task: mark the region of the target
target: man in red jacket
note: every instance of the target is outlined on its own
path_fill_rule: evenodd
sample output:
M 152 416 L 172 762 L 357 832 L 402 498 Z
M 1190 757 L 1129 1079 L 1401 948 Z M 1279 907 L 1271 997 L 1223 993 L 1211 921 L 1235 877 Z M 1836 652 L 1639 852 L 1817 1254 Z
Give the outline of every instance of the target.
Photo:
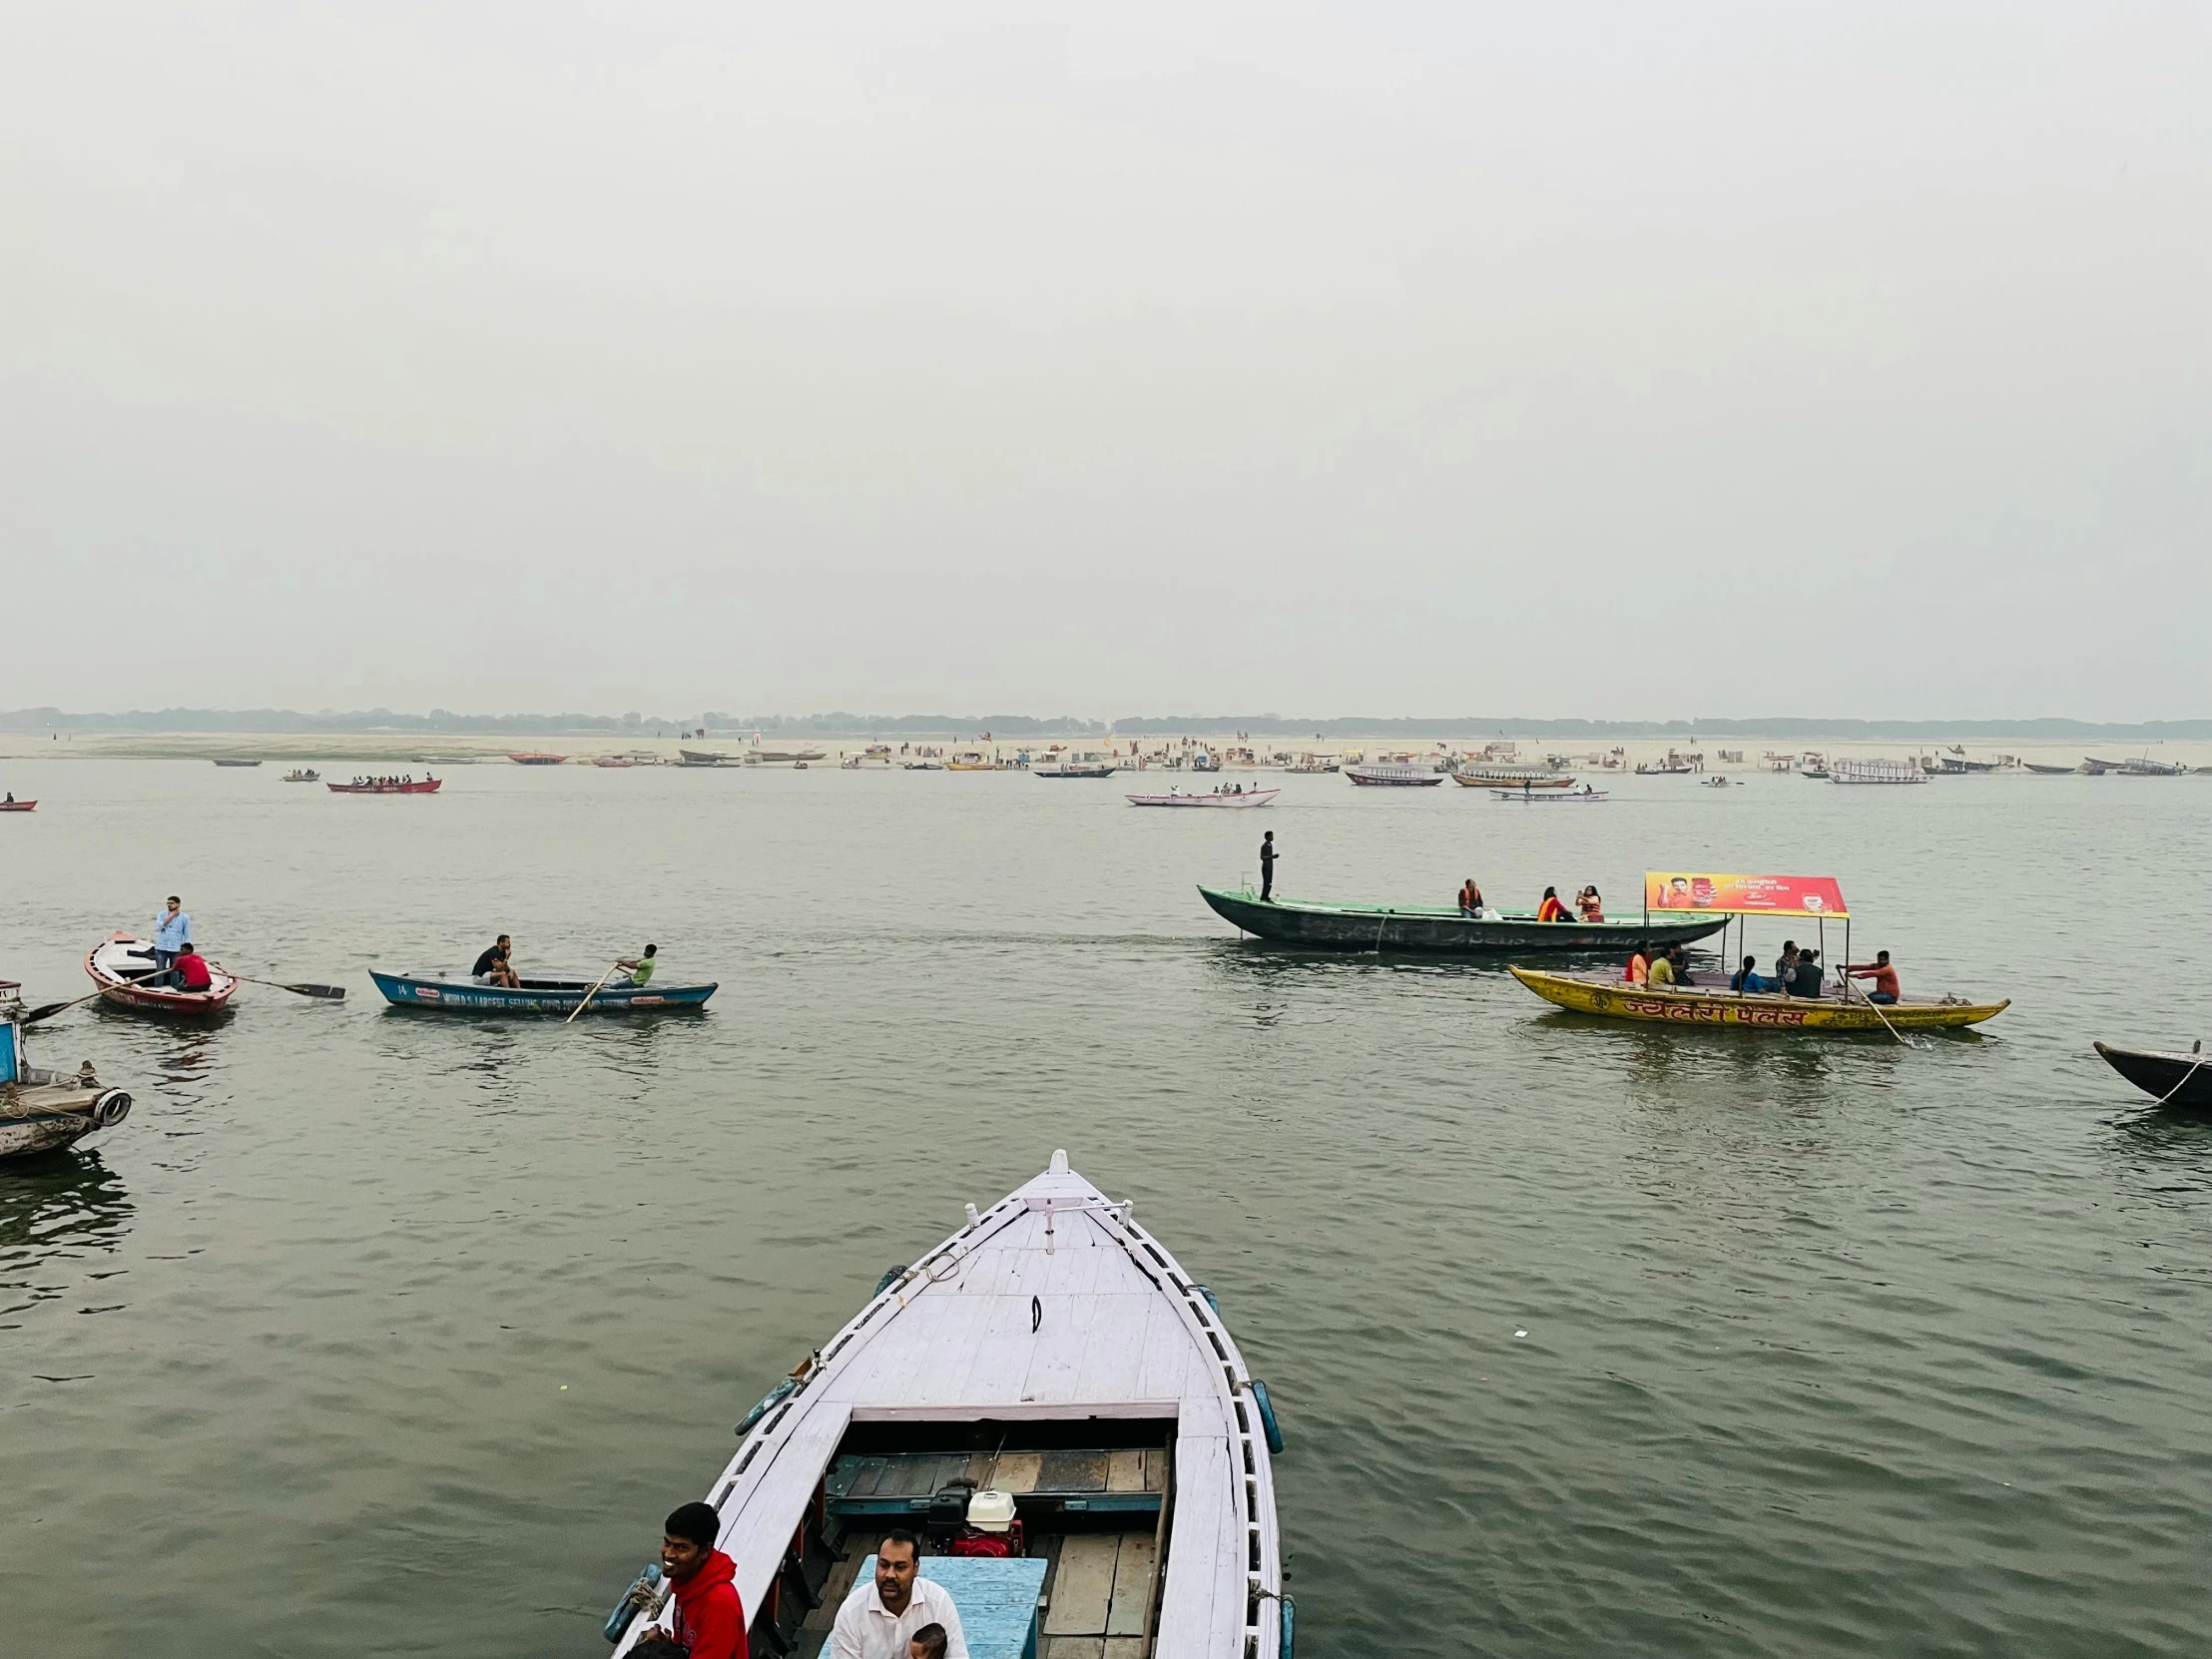
M 687 1647 L 692 1659 L 749 1659 L 747 1622 L 739 1593 L 734 1586 L 734 1561 L 716 1547 L 721 1522 L 718 1512 L 705 1502 L 690 1502 L 668 1515 L 661 1552 L 662 1569 L 673 1585 L 676 1608 L 673 1630 L 677 1641 Z

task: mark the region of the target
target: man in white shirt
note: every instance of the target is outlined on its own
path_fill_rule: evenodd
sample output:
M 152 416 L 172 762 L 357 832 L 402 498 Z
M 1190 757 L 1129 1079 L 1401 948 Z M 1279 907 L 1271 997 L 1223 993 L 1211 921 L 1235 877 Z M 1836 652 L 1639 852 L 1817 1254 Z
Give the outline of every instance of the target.
M 873 1578 L 857 1581 L 836 1615 L 828 1650 L 832 1659 L 909 1659 L 908 1644 L 914 1632 L 930 1624 L 942 1625 L 946 1638 L 945 1659 L 969 1659 L 958 1613 L 950 1594 L 936 1583 L 917 1577 L 918 1538 L 904 1529 L 889 1532 L 878 1546 Z

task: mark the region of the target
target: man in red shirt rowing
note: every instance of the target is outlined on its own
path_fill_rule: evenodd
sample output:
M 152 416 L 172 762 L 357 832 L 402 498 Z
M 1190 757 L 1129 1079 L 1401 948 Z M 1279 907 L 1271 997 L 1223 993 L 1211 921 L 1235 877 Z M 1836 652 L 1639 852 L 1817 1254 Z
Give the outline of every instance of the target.
M 1873 1003 L 1894 1005 L 1900 1001 L 1900 984 L 1898 976 L 1891 962 L 1891 953 L 1887 949 L 1879 951 L 1874 964 L 1847 965 L 1844 971 L 1852 978 L 1873 978 L 1876 988 L 1867 994 L 1867 999 Z

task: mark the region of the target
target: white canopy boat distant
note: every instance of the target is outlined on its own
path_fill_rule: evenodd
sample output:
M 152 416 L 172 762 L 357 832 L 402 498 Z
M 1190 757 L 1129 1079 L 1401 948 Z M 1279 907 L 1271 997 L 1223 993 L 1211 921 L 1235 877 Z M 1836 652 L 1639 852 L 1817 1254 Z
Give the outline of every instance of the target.
M 759 1653 L 821 1653 L 838 1606 L 872 1582 L 859 1572 L 886 1530 L 930 1531 L 921 1568 L 951 1591 L 976 1659 L 1072 1644 L 1160 1659 L 1288 1659 L 1290 1610 L 1283 1593 L 1270 1453 L 1282 1446 L 1264 1384 L 1253 1380 L 1212 1299 L 1154 1238 L 1054 1152 L 1048 1171 L 984 1211 L 911 1266 L 891 1271 L 865 1307 L 759 1404 L 740 1427 L 742 1446 L 708 1489 Z M 1018 1560 L 963 1559 L 944 1546 L 963 1526 L 970 1486 L 1011 1494 L 1026 1544 Z M 650 1621 L 632 1618 L 615 1651 L 625 1654 Z
M 1131 794 L 1126 798 L 1132 806 L 1162 808 L 1232 809 L 1265 807 L 1273 803 L 1281 791 L 1277 788 L 1241 789 L 1234 793 L 1226 791 L 1202 794 L 1190 794 L 1177 791 L 1162 795 Z

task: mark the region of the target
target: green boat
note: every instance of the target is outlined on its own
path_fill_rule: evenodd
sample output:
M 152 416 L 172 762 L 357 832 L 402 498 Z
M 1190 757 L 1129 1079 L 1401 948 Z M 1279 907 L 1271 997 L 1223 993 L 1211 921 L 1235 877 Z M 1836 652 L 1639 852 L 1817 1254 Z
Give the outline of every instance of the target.
M 1538 922 L 1532 912 L 1496 912 L 1479 918 L 1466 916 L 1455 907 L 1391 906 L 1260 898 L 1250 890 L 1231 892 L 1199 887 L 1199 892 L 1213 910 L 1240 929 L 1273 941 L 1318 949 L 1365 951 L 1391 950 L 1440 954 L 1625 952 L 1639 942 L 1687 944 L 1721 931 L 1729 918 L 1703 915 L 1694 920 L 1672 919 Z

